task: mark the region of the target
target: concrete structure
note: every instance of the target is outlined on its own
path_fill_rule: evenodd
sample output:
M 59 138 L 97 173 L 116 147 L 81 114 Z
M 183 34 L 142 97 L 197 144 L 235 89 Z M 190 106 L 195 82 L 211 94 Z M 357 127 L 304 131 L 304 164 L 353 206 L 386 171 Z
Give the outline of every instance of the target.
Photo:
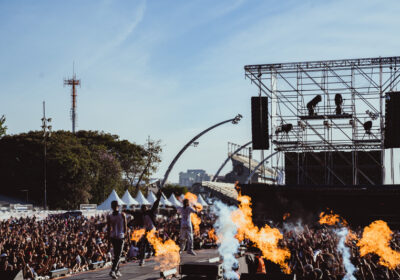
M 248 157 L 241 155 L 237 154 L 232 156 L 232 167 L 233 165 L 232 171 L 228 173 L 225 177 L 224 182 L 229 183 L 234 183 L 238 181 L 240 183 L 244 183 L 250 174 L 250 167 L 252 172 L 259 162 L 253 159 L 249 159 Z M 259 168 L 254 175 L 251 182 L 256 182 L 273 184 L 276 181 L 277 173 L 275 170 L 266 167 L 264 171 L 262 168 Z
M 199 169 L 188 169 L 187 172 L 180 172 L 179 175 L 179 185 L 188 187 L 192 187 L 192 185 L 196 183 L 200 183 L 203 181 L 209 181 L 211 177 L 207 174 L 205 170 Z

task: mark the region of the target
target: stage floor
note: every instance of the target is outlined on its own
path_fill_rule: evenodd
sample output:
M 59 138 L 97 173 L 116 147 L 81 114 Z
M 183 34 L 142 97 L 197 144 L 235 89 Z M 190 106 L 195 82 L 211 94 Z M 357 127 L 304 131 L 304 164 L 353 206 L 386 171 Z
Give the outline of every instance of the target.
M 122 277 L 117 278 L 120 280 L 151 280 L 160 279 L 160 271 L 153 269 L 156 265 L 154 258 L 150 258 L 142 267 L 139 267 L 137 262 L 130 262 L 126 264 L 122 264 L 120 267 L 120 272 L 122 273 Z M 112 279 L 109 275 L 110 268 L 105 268 L 97 270 L 86 272 L 65 277 L 59 278 L 58 279 L 78 280 L 89 279 L 107 280 Z M 216 249 L 208 249 L 206 250 L 196 250 L 197 256 L 193 256 L 186 253 L 186 252 L 181 255 L 181 264 L 188 262 L 199 262 L 207 260 L 210 258 L 217 257 L 218 253 Z

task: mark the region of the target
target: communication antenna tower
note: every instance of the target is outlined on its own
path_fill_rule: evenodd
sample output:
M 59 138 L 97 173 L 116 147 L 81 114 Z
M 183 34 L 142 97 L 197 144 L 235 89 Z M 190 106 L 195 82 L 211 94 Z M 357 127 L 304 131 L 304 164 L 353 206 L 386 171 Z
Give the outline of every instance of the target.
M 80 82 L 81 82 L 78 78 L 77 80 L 74 70 L 74 62 L 73 64 L 73 75 L 71 79 L 64 79 L 64 86 L 67 85 L 72 87 L 72 95 L 71 93 L 72 99 L 71 115 L 72 125 L 72 132 L 75 133 L 76 121 L 76 113 L 77 97 L 77 93 L 76 86 L 80 86 Z

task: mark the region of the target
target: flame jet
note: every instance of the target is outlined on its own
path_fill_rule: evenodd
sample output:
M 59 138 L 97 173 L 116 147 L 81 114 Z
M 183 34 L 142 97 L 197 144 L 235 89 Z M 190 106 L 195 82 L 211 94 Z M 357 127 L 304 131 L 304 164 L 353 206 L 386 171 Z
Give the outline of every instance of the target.
M 201 211 L 203 207 L 202 206 L 199 202 L 198 204 L 197 196 L 195 194 L 188 192 L 187 192 L 184 197 L 184 199 L 188 199 L 189 200 L 189 204 L 195 208 L 196 208 L 197 211 Z M 191 213 L 191 221 L 193 225 L 194 233 L 195 235 L 199 235 L 200 233 L 200 229 L 201 219 L 195 213 Z
M 278 244 L 283 238 L 283 236 L 279 230 L 266 225 L 264 227 L 260 228 L 254 225 L 252 219 L 251 198 L 248 196 L 243 196 L 239 193 L 237 200 L 240 202 L 239 209 L 233 212 L 231 216 L 238 229 L 236 237 L 240 242 L 247 238 L 253 242 L 261 250 L 263 257 L 277 264 L 279 264 L 285 273 L 289 274 L 291 271 L 286 261 L 290 258 L 290 251 L 286 248 L 280 248 Z
M 365 227 L 363 232 L 362 237 L 358 242 L 357 245 L 360 249 L 360 255 L 363 256 L 370 253 L 374 253 L 380 257 L 379 264 L 387 267 L 392 270 L 400 265 L 400 252 L 393 250 L 390 246 L 390 242 L 393 233 L 388 226 L 387 223 L 381 220 L 377 220 L 370 224 L 369 226 Z
M 155 266 L 155 270 L 159 270 L 163 271 L 175 268 L 180 265 L 180 256 L 179 252 L 180 248 L 173 240 L 169 239 L 164 242 L 161 238 L 156 235 L 156 231 L 153 230 L 148 232 L 146 236 L 149 242 L 153 247 L 155 251 L 155 261 L 159 263 L 159 266 Z

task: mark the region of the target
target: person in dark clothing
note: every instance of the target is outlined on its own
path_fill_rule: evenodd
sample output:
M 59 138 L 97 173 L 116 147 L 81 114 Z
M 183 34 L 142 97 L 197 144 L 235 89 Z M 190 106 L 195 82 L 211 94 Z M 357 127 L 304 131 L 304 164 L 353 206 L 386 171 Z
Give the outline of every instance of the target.
M 139 265 L 141 266 L 145 263 L 144 258 L 145 260 L 145 255 L 148 250 L 150 246 L 146 236 L 151 230 L 155 230 L 156 226 L 156 214 L 162 194 L 160 189 L 157 194 L 157 199 L 149 210 L 146 205 L 141 205 L 141 211 L 139 215 L 135 215 L 133 212 L 129 210 L 125 211 L 126 213 L 133 214 L 136 222 L 135 224 L 140 227 L 145 229 L 145 233 L 142 237 L 139 242 Z

